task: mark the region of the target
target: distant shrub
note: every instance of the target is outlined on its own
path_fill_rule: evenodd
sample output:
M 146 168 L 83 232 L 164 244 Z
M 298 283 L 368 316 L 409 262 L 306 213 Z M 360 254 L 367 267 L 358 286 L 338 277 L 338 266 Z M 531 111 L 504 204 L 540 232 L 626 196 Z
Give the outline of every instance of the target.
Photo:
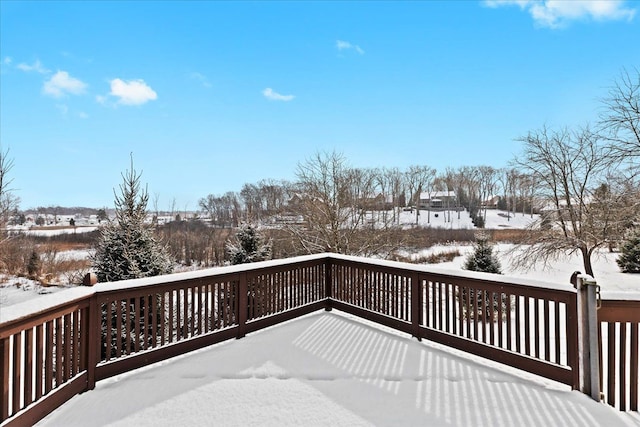
M 390 260 L 415 264 L 434 264 L 452 261 L 456 256 L 461 256 L 459 249 L 454 249 L 445 251 L 431 254 L 427 255 L 421 255 L 414 257 L 402 255 L 395 252 L 390 255 L 388 259 Z
M 493 247 L 490 243 L 486 235 L 483 234 L 478 236 L 473 251 L 466 259 L 463 268 L 467 270 L 501 274 L 501 266 L 497 257 L 493 251 Z
M 633 233 L 630 233 L 620 249 L 620 255 L 616 261 L 618 265 L 623 273 L 640 273 L 640 230 L 638 230 Z
M 433 264 L 453 261 L 457 256 L 461 256 L 461 252 L 457 249 L 453 249 L 455 250 L 450 250 L 442 252 L 434 253 L 429 255 L 424 258 L 425 263 Z

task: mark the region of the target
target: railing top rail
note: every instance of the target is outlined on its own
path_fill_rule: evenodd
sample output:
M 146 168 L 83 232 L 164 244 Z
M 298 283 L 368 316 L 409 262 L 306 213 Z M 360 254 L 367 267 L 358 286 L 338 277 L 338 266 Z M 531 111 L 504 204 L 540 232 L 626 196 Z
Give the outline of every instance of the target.
M 409 264 L 395 261 L 381 260 L 359 257 L 335 254 L 326 254 L 332 259 L 382 267 L 411 273 L 416 272 L 434 277 L 435 279 L 445 281 L 459 279 L 466 279 L 470 280 L 490 283 L 497 286 L 511 286 L 515 285 L 524 289 L 538 290 L 543 289 L 565 294 L 575 294 L 576 291 L 567 278 L 567 285 L 555 283 L 540 281 L 524 278 L 502 275 L 464 270 L 452 270 L 421 264 Z
M 622 301 L 629 302 L 640 302 L 640 277 L 638 277 L 639 281 L 639 290 L 635 292 L 629 291 L 630 292 L 618 291 L 610 291 L 602 290 L 601 293 L 603 301 L 612 302 Z
M 5 324 L 27 318 L 32 318 L 46 316 L 51 312 L 59 310 L 64 305 L 76 303 L 81 300 L 86 299 L 95 293 L 95 289 L 91 287 L 79 286 L 59 292 L 50 294 L 17 304 L 13 305 L 0 307 L 0 326 L 5 326 Z
M 487 283 L 497 286 L 517 286 L 532 290 L 552 290 L 556 293 L 572 294 L 576 292 L 570 284 L 564 285 L 507 276 L 498 276 L 486 273 L 474 272 L 463 270 L 448 270 L 426 265 L 417 265 L 398 262 L 329 253 L 310 255 L 231 266 L 218 267 L 188 272 L 176 273 L 168 275 L 114 282 L 100 283 L 92 287 L 81 287 L 74 288 L 13 306 L 2 307 L 0 311 L 0 324 L 43 313 L 58 306 L 80 298 L 87 297 L 95 293 L 103 294 L 121 291 L 129 289 L 135 289 L 215 277 L 231 276 L 236 274 L 280 268 L 295 264 L 332 260 L 350 262 L 392 269 L 409 273 L 418 273 L 428 275 L 435 279 L 444 281 L 464 279 Z
M 102 294 L 162 285 L 168 285 L 176 283 L 208 278 L 230 276 L 248 272 L 279 268 L 294 264 L 326 260 L 329 255 L 325 253 L 284 259 L 265 261 L 240 265 L 217 267 L 188 272 L 184 272 L 152 277 L 111 282 L 99 283 L 91 287 L 80 286 L 15 305 L 0 307 L 0 324 L 10 322 L 27 317 L 31 317 L 35 314 L 46 313 L 47 311 L 80 298 L 91 296 L 95 293 Z

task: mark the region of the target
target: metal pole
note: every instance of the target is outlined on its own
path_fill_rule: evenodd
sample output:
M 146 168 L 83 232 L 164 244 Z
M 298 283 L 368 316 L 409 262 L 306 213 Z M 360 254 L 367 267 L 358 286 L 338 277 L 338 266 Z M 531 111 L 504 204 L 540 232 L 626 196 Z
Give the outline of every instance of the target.
M 600 288 L 595 280 L 591 276 L 579 274 L 572 276 L 572 281 L 577 290 L 578 318 L 579 355 L 580 375 L 580 391 L 588 395 L 596 401 L 600 401 L 599 376 L 599 360 L 598 337 L 597 311 L 600 305 Z

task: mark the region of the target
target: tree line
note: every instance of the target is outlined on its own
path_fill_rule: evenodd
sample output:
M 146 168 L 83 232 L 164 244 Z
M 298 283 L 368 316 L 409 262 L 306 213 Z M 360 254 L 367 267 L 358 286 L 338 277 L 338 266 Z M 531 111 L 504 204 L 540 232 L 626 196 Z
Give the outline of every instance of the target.
M 525 249 L 516 258 L 518 265 L 525 268 L 536 262 L 548 262 L 559 256 L 578 253 L 582 256 L 585 272 L 593 275 L 591 260 L 595 251 L 602 247 L 615 248 L 637 231 L 640 220 L 640 72 L 636 69 L 630 72 L 624 69 L 603 100 L 599 122 L 579 128 L 549 128 L 544 126 L 518 138 L 523 149 L 504 169 L 487 166 L 467 166 L 439 171 L 429 166 L 415 165 L 402 170 L 398 168 L 353 168 L 342 154 L 337 152 L 319 152 L 298 164 L 295 181 L 265 179 L 254 184 L 245 184 L 239 192 L 228 192 L 220 195 L 210 194 L 199 201 L 201 213 L 211 229 L 229 230 L 245 223 L 267 225 L 275 223 L 290 247 L 283 250 L 273 250 L 274 256 L 328 251 L 347 254 L 387 256 L 403 242 L 398 236 L 401 210 L 408 208 L 415 216 L 415 225 L 423 214 L 430 224 L 432 212 L 421 205 L 420 195 L 438 192 L 455 192 L 456 198 L 446 198 L 445 221 L 452 221 L 452 215 L 460 216 L 465 208 L 478 228 L 483 226 L 490 199 L 499 194 L 498 206 L 513 215 L 541 214 L 528 230 Z M 0 213 L 3 223 L 20 202 L 11 189 L 8 174 L 13 164 L 6 151 L 0 150 Z M 171 250 L 188 264 L 192 253 L 212 248 L 206 242 L 216 231 L 202 234 L 200 243 L 186 242 Z M 164 229 L 166 241 L 171 242 L 189 227 L 171 227 Z M 224 258 L 224 250 L 219 244 L 207 257 L 217 263 Z M 148 196 L 145 192 L 144 207 L 147 208 Z M 130 179 L 138 177 L 132 169 Z

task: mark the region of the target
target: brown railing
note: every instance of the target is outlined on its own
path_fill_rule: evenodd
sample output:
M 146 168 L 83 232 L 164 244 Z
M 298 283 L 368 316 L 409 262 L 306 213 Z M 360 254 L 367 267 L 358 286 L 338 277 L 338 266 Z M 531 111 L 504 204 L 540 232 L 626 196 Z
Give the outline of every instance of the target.
M 639 396 L 639 348 L 640 300 L 603 300 L 602 305 L 598 312 L 600 360 L 600 388 L 607 403 L 624 411 L 628 409 L 638 412 Z
M 332 306 L 405 332 L 516 367 L 578 388 L 577 364 L 578 360 L 577 349 L 576 292 L 570 286 L 552 288 L 503 282 L 489 279 L 496 276 L 464 273 L 454 274 L 439 274 L 397 264 L 364 262 L 356 258 L 343 257 L 331 259 L 333 280 Z
M 0 359 L 2 398 L 0 405 L 0 422 L 3 426 L 32 424 L 78 393 L 92 389 L 96 381 L 225 340 L 242 337 L 246 334 L 321 309 L 339 309 L 410 334 L 420 339 L 425 338 L 578 387 L 576 291 L 569 286 L 537 286 L 532 284 L 491 280 L 495 276 L 469 273 L 447 274 L 437 273 L 427 267 L 328 254 L 150 278 L 96 285 L 91 295 L 24 317 L 0 323 Z M 637 402 L 637 341 L 632 340 L 631 377 L 625 384 L 636 384 L 636 394 L 630 393 L 630 402 Z

